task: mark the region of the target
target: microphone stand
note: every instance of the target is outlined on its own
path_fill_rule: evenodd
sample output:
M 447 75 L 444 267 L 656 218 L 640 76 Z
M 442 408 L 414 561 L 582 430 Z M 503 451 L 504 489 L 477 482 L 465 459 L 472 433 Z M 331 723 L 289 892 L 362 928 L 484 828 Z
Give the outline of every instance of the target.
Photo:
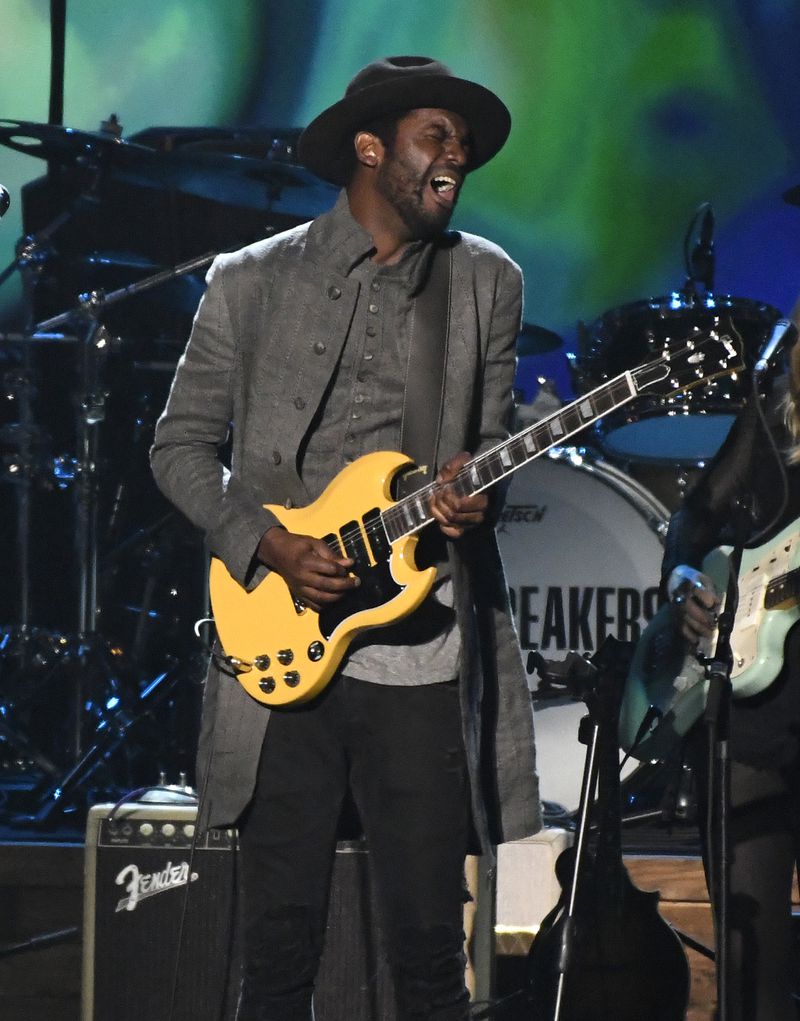
M 730 641 L 738 603 L 738 576 L 742 554 L 741 542 L 733 547 L 729 562 L 729 572 L 724 611 L 719 617 L 717 635 L 713 657 L 707 668 L 709 684 L 704 717 L 708 738 L 709 813 L 707 846 L 709 882 L 714 909 L 716 948 L 717 1021 L 727 1021 L 729 1009 L 728 982 L 730 951 L 729 911 L 730 893 L 730 856 L 728 826 L 728 814 L 730 803 L 730 770 L 729 747 L 730 704 L 732 697 L 731 673 L 733 658 Z

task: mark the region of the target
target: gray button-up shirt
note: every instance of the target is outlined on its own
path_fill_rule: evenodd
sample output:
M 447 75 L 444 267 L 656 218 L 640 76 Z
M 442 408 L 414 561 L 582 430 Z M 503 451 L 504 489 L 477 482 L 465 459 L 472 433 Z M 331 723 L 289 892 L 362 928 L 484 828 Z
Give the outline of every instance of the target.
M 333 213 L 335 219 L 333 245 L 339 266 L 344 258 L 352 258 L 349 278 L 360 284 L 357 302 L 340 358 L 309 437 L 299 457 L 300 475 L 313 500 L 317 498 L 338 471 L 354 459 L 375 450 L 400 450 L 402 405 L 407 373 L 415 368 L 408 365 L 415 298 L 426 277 L 432 257 L 431 244 L 416 243 L 410 246 L 396 265 L 379 265 L 372 261 L 372 238 L 353 221 L 343 192 Z M 359 679 L 388 684 L 422 684 L 454 679 L 458 671 L 459 639 L 452 607 L 451 582 L 441 579 L 423 605 L 407 619 L 389 627 L 365 632 L 351 647 L 341 669 Z

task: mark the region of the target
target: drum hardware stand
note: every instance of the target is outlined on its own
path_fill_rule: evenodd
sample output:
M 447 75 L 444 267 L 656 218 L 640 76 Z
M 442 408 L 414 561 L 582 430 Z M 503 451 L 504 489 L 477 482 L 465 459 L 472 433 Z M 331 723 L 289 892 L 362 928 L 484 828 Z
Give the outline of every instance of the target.
M 0 334 L 0 341 L 21 345 L 21 369 L 6 376 L 6 395 L 16 398 L 18 405 L 18 447 L 16 456 L 9 457 L 4 466 L 6 479 L 16 485 L 16 548 L 19 585 L 18 622 L 4 630 L 3 651 L 11 642 L 22 672 L 34 668 L 36 655 L 33 644 L 37 631 L 31 627 L 31 499 L 34 481 L 41 473 L 34 442 L 39 432 L 34 418 L 33 401 L 36 391 L 32 358 L 32 343 L 43 341 L 71 341 L 76 338 L 58 333 L 37 334 L 32 330 L 32 314 L 34 294 L 43 269 L 54 250 L 46 242 L 71 216 L 71 212 L 59 215 L 39 233 L 25 237 L 18 242 L 14 261 L 0 273 L 0 287 L 17 271 L 21 275 L 24 305 L 28 310 L 27 327 L 22 333 Z M 15 749 L 48 776 L 57 771 L 52 762 L 34 745 L 29 736 L 4 723 L 0 735 L 9 746 Z
M 131 730 L 152 712 L 173 690 L 183 676 L 183 669 L 177 662 L 173 662 L 150 682 L 140 695 L 132 711 L 120 705 L 109 718 L 101 719 L 94 732 L 94 741 L 72 768 L 52 781 L 45 788 L 42 784 L 37 791 L 40 807 L 34 814 L 17 817 L 13 822 L 46 826 L 58 815 L 73 807 L 70 799 L 104 762 L 108 761 L 123 744 Z
M 77 398 L 78 411 L 76 481 L 76 524 L 75 551 L 78 573 L 78 618 L 77 622 L 78 666 L 74 692 L 73 750 L 77 768 L 82 763 L 84 722 L 85 678 L 92 660 L 104 644 L 97 631 L 98 611 L 98 518 L 100 431 L 105 420 L 107 395 L 103 386 L 103 369 L 110 348 L 120 342 L 113 340 L 100 320 L 106 307 L 209 264 L 216 253 L 208 253 L 109 293 L 94 291 L 80 295 L 78 308 L 60 314 L 37 324 L 36 330 L 46 332 L 76 320 L 85 325 L 80 372 L 80 392 Z

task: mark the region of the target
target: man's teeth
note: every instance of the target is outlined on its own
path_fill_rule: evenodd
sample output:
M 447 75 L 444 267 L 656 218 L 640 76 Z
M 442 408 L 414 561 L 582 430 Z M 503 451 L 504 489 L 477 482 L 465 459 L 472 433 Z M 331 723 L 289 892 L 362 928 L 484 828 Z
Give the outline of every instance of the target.
M 453 190 L 456 186 L 457 181 L 453 178 L 445 175 L 439 175 L 432 179 L 432 187 L 437 193 L 441 193 Z

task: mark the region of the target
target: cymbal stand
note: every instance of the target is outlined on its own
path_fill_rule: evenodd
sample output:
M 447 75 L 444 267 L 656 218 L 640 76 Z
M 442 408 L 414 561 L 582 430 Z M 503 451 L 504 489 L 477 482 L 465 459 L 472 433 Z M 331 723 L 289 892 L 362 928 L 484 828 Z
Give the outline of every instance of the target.
M 100 432 L 106 416 L 106 395 L 103 382 L 103 369 L 113 341 L 100 319 L 106 307 L 209 264 L 217 253 L 207 253 L 112 292 L 93 291 L 80 296 L 78 307 L 36 324 L 36 330 L 45 332 L 77 320 L 84 326 L 80 371 L 80 391 L 77 398 L 76 529 L 74 546 L 78 576 L 78 672 L 74 692 L 74 715 L 73 748 L 75 761 L 80 762 L 83 752 L 83 711 L 86 679 L 90 661 L 100 649 L 97 629 L 98 611 L 98 517 Z M 105 656 L 99 659 L 105 664 Z
M 26 310 L 26 328 L 18 338 L 21 343 L 22 357 L 21 370 L 10 383 L 19 408 L 19 460 L 10 469 L 18 486 L 17 497 L 17 550 L 20 585 L 19 594 L 19 630 L 22 640 L 22 656 L 26 659 L 25 648 L 30 628 L 31 597 L 30 568 L 31 537 L 30 533 L 31 511 L 31 494 L 34 472 L 32 439 L 35 431 L 32 397 L 34 387 L 32 355 L 29 338 L 33 333 L 33 315 L 35 290 L 44 267 L 53 254 L 50 238 L 73 216 L 71 209 L 61 213 L 40 231 L 24 237 L 17 243 L 14 260 L 0 273 L 0 287 L 15 273 L 19 272 L 22 282 L 23 306 Z

